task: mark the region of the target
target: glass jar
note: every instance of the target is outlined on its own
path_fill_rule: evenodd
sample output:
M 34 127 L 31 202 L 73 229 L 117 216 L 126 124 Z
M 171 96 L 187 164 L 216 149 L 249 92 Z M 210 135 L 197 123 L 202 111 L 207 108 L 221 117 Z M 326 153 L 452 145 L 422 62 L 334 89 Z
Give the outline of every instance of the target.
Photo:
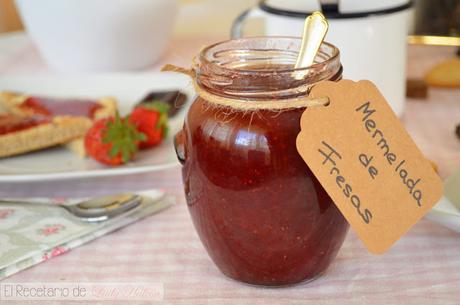
M 183 165 L 182 172 L 187 203 L 195 227 L 201 240 L 212 259 L 221 271 L 231 278 L 251 284 L 276 286 L 292 284 L 313 279 L 323 273 L 335 257 L 342 244 L 349 225 L 296 150 L 296 138 L 300 130 L 300 118 L 305 108 L 275 109 L 243 109 L 211 103 L 202 96 L 197 96 L 189 110 L 182 131 L 176 135 L 175 144 L 178 157 Z M 307 68 L 292 70 L 301 42 L 298 38 L 280 37 L 259 37 L 225 41 L 205 48 L 200 54 L 195 66 L 195 80 L 199 91 L 228 99 L 243 101 L 267 101 L 274 106 L 281 106 L 286 100 L 308 95 L 310 85 L 326 80 L 340 80 L 342 72 L 338 49 L 331 44 L 323 43 L 313 65 Z

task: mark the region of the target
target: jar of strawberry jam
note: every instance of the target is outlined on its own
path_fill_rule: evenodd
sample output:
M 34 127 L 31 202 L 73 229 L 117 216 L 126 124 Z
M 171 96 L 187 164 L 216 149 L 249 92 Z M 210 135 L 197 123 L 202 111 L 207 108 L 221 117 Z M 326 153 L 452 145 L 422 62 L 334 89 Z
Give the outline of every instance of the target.
M 176 152 L 183 166 L 182 170 L 186 199 L 193 222 L 200 238 L 211 258 L 222 272 L 233 279 L 252 284 L 276 286 L 292 284 L 314 279 L 323 273 L 337 254 L 348 229 L 348 224 L 326 192 L 296 150 L 296 138 L 300 130 L 300 118 L 305 109 L 309 91 L 314 84 L 326 80 L 340 80 L 342 72 L 338 49 L 331 44 L 323 43 L 313 65 L 308 68 L 293 70 L 301 43 L 301 39 L 285 37 L 259 37 L 225 41 L 205 48 L 195 62 L 193 78 L 198 95 L 189 109 L 182 131 L 177 134 L 175 140 Z

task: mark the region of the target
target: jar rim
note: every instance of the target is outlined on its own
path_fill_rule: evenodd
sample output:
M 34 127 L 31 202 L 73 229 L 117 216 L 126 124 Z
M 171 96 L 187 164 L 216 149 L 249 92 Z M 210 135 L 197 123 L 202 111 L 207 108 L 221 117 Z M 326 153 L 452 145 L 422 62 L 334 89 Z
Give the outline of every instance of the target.
M 328 64 L 336 60 L 340 57 L 340 50 L 336 46 L 331 43 L 324 41 L 322 42 L 321 46 L 326 46 L 332 49 L 332 55 L 324 61 L 315 63 L 309 66 L 305 67 L 298 68 L 276 69 L 268 69 L 264 70 L 256 69 L 251 69 L 229 68 L 222 65 L 218 65 L 207 58 L 207 56 L 212 49 L 218 46 L 224 45 L 231 42 L 243 41 L 252 41 L 264 39 L 289 39 L 295 41 L 301 42 L 301 38 L 293 36 L 253 36 L 251 37 L 247 37 L 235 39 L 229 39 L 217 42 L 206 47 L 200 51 L 199 56 L 199 62 L 203 64 L 209 65 L 213 65 L 217 66 L 224 71 L 230 71 L 235 72 L 243 74 L 262 73 L 266 74 L 277 73 L 292 73 L 300 71 L 306 71 L 320 67 Z

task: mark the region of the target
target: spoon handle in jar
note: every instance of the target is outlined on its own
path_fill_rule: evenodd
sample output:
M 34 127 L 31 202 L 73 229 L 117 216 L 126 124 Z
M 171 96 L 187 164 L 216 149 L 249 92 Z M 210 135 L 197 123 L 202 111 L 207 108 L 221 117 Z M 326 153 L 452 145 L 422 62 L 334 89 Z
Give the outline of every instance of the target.
M 319 49 L 327 33 L 328 29 L 328 23 L 326 19 L 321 12 L 315 12 L 305 19 L 304 29 L 301 46 L 299 52 L 295 66 L 295 68 L 304 68 L 312 65 Z M 295 77 L 299 79 L 303 77 L 303 73 L 296 73 Z

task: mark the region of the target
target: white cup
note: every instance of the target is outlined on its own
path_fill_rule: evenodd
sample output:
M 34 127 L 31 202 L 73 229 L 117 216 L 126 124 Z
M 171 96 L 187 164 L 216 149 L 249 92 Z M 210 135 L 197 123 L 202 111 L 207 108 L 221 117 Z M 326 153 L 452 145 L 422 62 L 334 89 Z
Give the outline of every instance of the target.
M 68 72 L 86 72 L 131 70 L 144 68 L 152 64 L 159 59 L 167 46 L 173 26 L 178 4 L 178 0 L 37 0 L 16 0 L 17 7 L 27 30 L 49 65 L 61 71 Z
M 402 115 L 405 103 L 406 65 L 406 51 L 408 27 L 411 11 L 411 3 L 407 0 L 376 1 L 372 0 L 360 1 L 340 0 L 336 11 L 323 11 L 328 20 L 330 26 L 325 40 L 338 47 L 341 53 L 341 60 L 344 69 L 342 77 L 357 81 L 363 79 L 368 79 L 375 83 L 398 116 Z M 322 10 L 318 1 L 282 0 L 284 1 L 261 1 L 258 6 L 243 13 L 235 22 L 232 29 L 233 38 L 241 37 L 245 19 L 252 18 L 263 18 L 265 22 L 265 34 L 271 36 L 301 36 L 305 18 L 315 10 Z M 374 4 L 377 6 L 373 8 L 369 5 Z

